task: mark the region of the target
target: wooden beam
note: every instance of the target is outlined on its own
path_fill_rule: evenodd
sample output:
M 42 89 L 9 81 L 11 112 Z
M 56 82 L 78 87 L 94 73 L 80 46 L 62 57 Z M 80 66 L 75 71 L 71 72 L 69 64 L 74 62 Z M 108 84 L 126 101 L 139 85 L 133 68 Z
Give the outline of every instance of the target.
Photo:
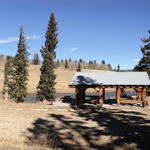
M 121 100 L 120 95 L 121 97 L 121 92 L 120 88 L 117 88 L 116 91 L 117 101 L 117 105 L 120 106 L 120 102 Z
M 141 91 L 138 91 L 138 100 L 141 101 L 142 96 L 141 95 Z
M 107 88 L 112 88 L 112 86 L 108 85 Z
M 105 99 L 105 88 L 103 88 L 103 102 Z
M 100 88 L 99 95 L 100 93 L 100 105 L 102 108 L 103 105 L 104 97 L 103 93 L 104 95 L 104 88 Z
M 85 89 L 82 89 L 82 100 L 85 100 Z
M 142 90 L 143 92 L 142 96 L 143 94 L 143 100 L 146 101 L 146 88 L 145 88 Z
M 80 93 L 80 91 L 79 87 L 76 87 L 75 90 L 75 105 L 78 106 L 79 106 Z
M 140 99 L 139 98 L 139 93 L 136 89 L 136 100 Z
M 142 105 L 144 108 L 147 104 L 146 97 L 146 88 L 143 88 L 142 91 Z

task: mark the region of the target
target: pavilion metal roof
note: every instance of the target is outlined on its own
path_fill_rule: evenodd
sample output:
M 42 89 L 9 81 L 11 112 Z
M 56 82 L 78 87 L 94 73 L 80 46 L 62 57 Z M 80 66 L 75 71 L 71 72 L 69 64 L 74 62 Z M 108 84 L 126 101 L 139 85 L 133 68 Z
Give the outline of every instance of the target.
M 150 85 L 150 81 L 147 72 L 100 72 L 96 73 L 90 72 L 76 72 L 71 83 L 71 86 L 82 85 Z

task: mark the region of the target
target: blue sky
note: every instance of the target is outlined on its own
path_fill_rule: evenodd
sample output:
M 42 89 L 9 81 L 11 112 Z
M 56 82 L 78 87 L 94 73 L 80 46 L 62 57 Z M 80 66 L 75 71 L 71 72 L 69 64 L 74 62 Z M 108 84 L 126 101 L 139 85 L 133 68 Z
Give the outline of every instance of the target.
M 40 53 L 40 48 L 44 45 L 46 32 L 51 13 L 53 12 L 58 23 L 58 37 L 59 43 L 56 51 L 57 55 L 56 59 L 67 59 L 78 60 L 81 58 L 87 62 L 90 60 L 96 60 L 99 64 L 103 59 L 107 63 L 111 64 L 113 68 L 120 64 L 121 69 L 132 69 L 138 62 L 138 60 L 143 56 L 139 47 L 144 45 L 139 38 L 145 37 L 149 37 L 148 30 L 150 27 L 150 0 L 0 0 L 0 54 L 10 55 L 14 56 L 16 52 L 20 28 L 21 24 L 23 26 L 27 40 L 30 49 L 28 50 L 31 54 L 28 58 L 33 58 L 34 53 Z

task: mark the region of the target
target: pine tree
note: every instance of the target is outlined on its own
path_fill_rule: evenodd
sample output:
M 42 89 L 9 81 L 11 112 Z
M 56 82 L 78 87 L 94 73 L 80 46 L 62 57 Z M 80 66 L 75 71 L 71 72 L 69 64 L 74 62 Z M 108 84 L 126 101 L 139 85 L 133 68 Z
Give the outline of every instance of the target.
M 79 63 L 83 63 L 83 60 L 81 59 L 79 59 Z
M 71 58 L 69 58 L 69 63 L 71 63 Z
M 65 69 L 69 68 L 68 63 L 66 58 L 65 61 Z
M 105 65 L 105 61 L 103 59 L 101 63 L 103 65 Z
M 59 59 L 57 59 L 57 67 L 59 67 Z
M 111 65 L 112 64 L 107 64 L 108 69 L 111 71 L 112 70 Z
M 28 63 L 28 56 L 29 54 L 27 50 L 28 49 L 27 46 L 26 40 L 23 34 L 24 34 L 23 28 L 21 25 L 19 41 L 18 46 L 17 53 L 14 58 L 13 63 L 13 81 L 11 85 L 11 88 L 14 90 L 11 90 L 10 94 L 11 98 L 14 98 L 17 103 L 19 102 L 23 102 L 25 101 L 25 97 L 27 97 L 27 90 L 28 74 L 28 69 L 27 71 Z
M 102 60 L 101 65 L 101 69 L 104 70 L 105 70 L 105 62 L 106 61 Z
M 125 90 L 123 88 L 121 91 L 121 97 L 126 97 L 127 95 Z
M 54 60 L 56 56 L 56 54 L 55 50 L 57 47 L 58 40 L 57 37 L 58 33 L 56 33 L 57 31 L 57 26 L 56 28 L 57 22 L 55 22 L 55 17 L 53 13 L 52 13 L 50 17 L 50 19 L 47 30 L 45 38 L 46 38 L 45 45 L 45 47 L 42 46 L 41 53 L 44 60 L 40 70 L 41 71 L 40 80 L 38 84 L 37 89 L 36 99 L 38 100 L 38 99 L 42 101 L 45 100 L 50 101 L 55 98 L 56 93 L 55 89 L 54 85 L 55 87 L 56 82 L 54 82 L 56 78 L 56 75 L 54 73 Z
M 45 48 L 45 56 L 43 56 L 43 58 L 44 60 L 40 70 L 41 72 L 40 80 L 38 85 L 37 88 L 37 93 L 36 97 L 37 101 L 38 99 L 42 101 L 45 100 L 50 101 L 55 98 L 55 92 L 56 94 L 55 90 L 54 85 L 55 87 L 56 82 L 54 82 L 54 81 L 56 77 L 56 75 L 54 73 L 54 64 L 52 52 L 51 54 L 47 49 L 47 53 Z M 44 46 L 43 49 L 44 51 Z
M 78 66 L 78 67 L 76 71 L 79 72 L 81 72 L 81 66 L 79 61 Z
M 6 57 L 6 62 L 4 68 L 4 85 L 2 93 L 5 94 L 5 99 L 7 102 L 8 98 L 8 94 L 9 94 L 11 90 L 12 79 L 13 73 L 12 75 L 13 71 L 12 67 L 13 61 L 13 57 L 9 56 Z
M 40 62 L 38 53 L 34 53 L 34 57 L 32 63 L 32 64 L 37 65 L 39 65 L 39 61 Z
M 64 62 L 62 58 L 61 61 L 62 66 Z
M 118 64 L 117 68 L 117 72 L 121 71 L 120 70 L 120 65 Z
M 141 46 L 141 51 L 143 55 L 143 56 L 139 62 L 138 66 L 135 66 L 134 70 L 137 71 L 137 70 L 140 71 L 147 71 L 147 72 L 150 77 L 150 35 L 149 38 L 146 39 L 145 37 L 142 39 L 141 39 L 143 43 L 146 43 L 146 46 L 145 44 L 142 48 Z M 150 33 L 150 30 L 147 31 Z

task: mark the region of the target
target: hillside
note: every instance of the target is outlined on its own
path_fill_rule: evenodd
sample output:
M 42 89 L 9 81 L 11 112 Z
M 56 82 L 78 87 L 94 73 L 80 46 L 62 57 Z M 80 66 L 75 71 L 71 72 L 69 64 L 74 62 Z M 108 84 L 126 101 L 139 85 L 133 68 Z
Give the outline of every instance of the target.
M 74 92 L 74 89 L 72 89 L 68 88 L 68 86 L 71 82 L 73 76 L 76 71 L 75 69 L 65 69 L 60 67 L 60 68 L 55 69 L 55 72 L 57 76 L 56 80 L 57 84 L 56 85 L 56 89 L 57 93 L 67 93 Z M 38 83 L 40 75 L 40 67 L 42 66 L 38 65 L 39 66 L 35 65 L 30 65 L 28 69 L 29 70 L 29 74 L 28 91 L 30 93 L 35 93 L 36 91 L 36 87 Z M 0 64 L 0 90 L 1 92 L 3 87 L 4 73 L 4 64 Z M 94 70 L 82 69 L 82 72 L 102 72 L 102 70 Z

